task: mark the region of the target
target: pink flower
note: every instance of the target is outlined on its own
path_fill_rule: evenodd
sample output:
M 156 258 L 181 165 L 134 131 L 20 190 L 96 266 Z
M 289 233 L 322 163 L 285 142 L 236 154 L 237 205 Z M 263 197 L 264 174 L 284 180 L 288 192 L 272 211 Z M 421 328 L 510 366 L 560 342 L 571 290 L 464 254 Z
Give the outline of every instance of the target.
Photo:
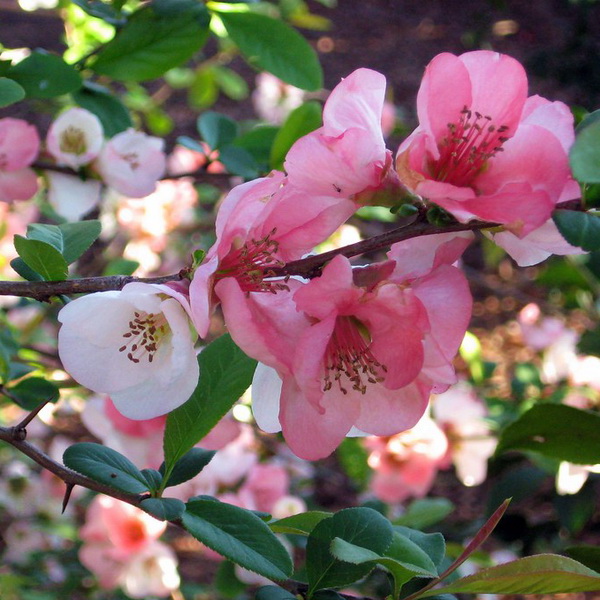
M 62 309 L 58 317 L 62 324 L 58 340 L 58 351 L 65 369 L 79 383 L 96 392 L 108 393 L 121 413 L 131 419 L 149 419 L 168 413 L 188 400 L 197 385 L 199 373 L 193 337 L 190 328 L 188 301 L 186 295 L 169 286 L 133 282 L 128 284 L 120 291 L 99 292 L 75 299 Z
M 157 181 L 164 175 L 166 167 L 166 157 L 163 151 L 164 140 L 130 129 L 116 135 L 106 143 L 94 164 L 97 171 L 101 176 L 105 183 L 123 195 L 135 198 L 147 196 L 155 190 Z
M 309 194 L 333 195 L 350 199 L 359 204 L 374 203 L 383 203 L 378 196 L 383 193 L 394 193 L 401 188 L 393 168 L 391 152 L 386 149 L 382 131 L 382 119 L 385 97 L 386 78 L 378 72 L 363 68 L 357 70 L 341 81 L 330 94 L 323 111 L 323 126 L 299 139 L 289 151 L 284 165 L 291 183 Z
M 37 174 L 29 167 L 38 155 L 40 142 L 39 136 L 35 127 L 20 119 L 4 118 L 0 120 L 0 201 L 9 202 L 16 200 L 26 200 L 35 195 L 38 189 Z
M 217 241 L 209 251 L 202 265 L 196 270 L 190 288 L 190 298 L 194 323 L 201 337 L 207 334 L 211 312 L 219 299 L 230 314 L 241 311 L 245 314 L 253 308 L 240 306 L 240 302 L 244 304 L 263 303 L 268 295 L 267 303 L 275 305 L 279 302 L 278 293 L 287 290 L 289 286 L 282 279 L 274 280 L 268 276 L 273 267 L 301 257 L 322 241 L 354 212 L 354 205 L 348 200 L 323 196 L 307 195 L 290 185 L 282 172 L 272 172 L 269 176 L 237 186 L 225 198 L 217 216 L 216 227 Z M 235 327 L 242 313 L 227 319 L 234 340 L 244 336 L 244 325 Z
M 413 427 L 424 413 L 431 390 L 442 391 L 456 380 L 451 362 L 463 337 L 470 314 L 471 299 L 465 279 L 457 269 L 445 264 L 411 279 L 401 265 L 393 261 L 365 269 L 352 269 L 348 260 L 339 254 L 326 266 L 321 277 L 299 286 L 292 299 L 300 316 L 289 306 L 285 334 L 279 334 L 269 325 L 257 328 L 258 318 L 247 326 L 247 337 L 251 342 L 242 348 L 277 371 L 281 387 L 261 369 L 253 386 L 253 406 L 259 427 L 275 432 L 278 422 L 292 451 L 302 458 L 311 460 L 327 456 L 353 428 L 374 435 L 388 436 Z M 436 240 L 413 240 L 413 252 L 422 253 L 425 245 L 442 248 L 447 241 L 446 236 Z M 281 323 L 282 310 L 271 317 Z
M 57 117 L 49 128 L 46 141 L 48 151 L 60 164 L 64 164 L 76 169 L 90 162 L 98 156 L 104 141 L 103 134 L 103 128 L 97 116 L 83 108 L 70 108 Z
M 179 587 L 179 577 L 177 573 L 177 560 L 172 550 L 157 540 L 166 528 L 166 523 L 155 519 L 140 509 L 110 497 L 96 496 L 88 510 L 85 524 L 79 532 L 84 543 L 79 552 L 80 561 L 98 577 L 100 586 L 106 589 L 121 587 L 133 598 L 145 598 L 148 594 L 163 596 Z
M 527 79 L 523 67 L 511 57 L 488 51 L 475 51 L 456 56 L 446 53 L 438 55 L 428 66 L 417 97 L 417 108 L 420 125 L 400 147 L 397 159 L 397 169 L 401 180 L 411 191 L 449 211 L 461 222 L 477 219 L 499 223 L 520 237 L 526 236 L 546 222 L 571 180 L 567 151 L 573 136 L 572 116 L 562 103 L 552 103 L 536 96 L 527 99 Z
M 429 416 L 425 415 L 413 428 L 393 436 L 384 438 L 365 437 L 364 443 L 370 454 L 368 458 L 368 465 L 375 470 L 369 486 L 377 498 L 388 503 L 399 503 L 410 497 L 422 498 L 430 489 L 448 448 L 448 442 L 443 432 Z

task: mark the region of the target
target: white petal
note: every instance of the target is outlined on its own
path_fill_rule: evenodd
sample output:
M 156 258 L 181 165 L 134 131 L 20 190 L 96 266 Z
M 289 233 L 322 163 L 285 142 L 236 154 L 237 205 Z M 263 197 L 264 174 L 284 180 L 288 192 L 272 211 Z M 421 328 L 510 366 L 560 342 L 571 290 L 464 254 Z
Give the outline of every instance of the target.
M 254 374 L 252 385 L 252 408 L 255 420 L 260 428 L 264 431 L 269 433 L 273 433 L 281 431 L 281 425 L 279 421 L 279 410 L 282 381 L 276 370 L 259 362 Z

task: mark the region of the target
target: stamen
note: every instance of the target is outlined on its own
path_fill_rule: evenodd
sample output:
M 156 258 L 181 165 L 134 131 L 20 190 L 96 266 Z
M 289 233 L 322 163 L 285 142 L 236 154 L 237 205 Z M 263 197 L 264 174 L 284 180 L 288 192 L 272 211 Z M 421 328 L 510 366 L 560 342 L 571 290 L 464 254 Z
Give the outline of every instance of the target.
M 283 290 L 290 291 L 286 283 L 290 277 L 272 281 L 267 279 L 275 277 L 272 267 L 276 266 L 285 267 L 285 263 L 275 257 L 279 247 L 279 242 L 273 238 L 276 232 L 275 228 L 262 239 L 258 240 L 252 239 L 239 248 L 231 251 L 221 262 L 218 270 L 215 274 L 215 282 L 226 277 L 234 277 L 238 282 L 242 290 L 247 293 L 252 292 L 265 292 L 276 293 Z
M 504 125 L 497 127 L 493 124 L 491 116 L 472 111 L 465 106 L 462 111 L 458 123 L 447 123 L 448 135 L 439 143 L 440 157 L 430 167 L 435 180 L 449 183 L 461 187 L 469 186 L 472 180 L 485 169 L 489 160 L 494 157 L 496 153 L 503 151 L 502 146 L 509 138 L 504 135 L 508 130 L 508 126 Z
M 168 326 L 165 318 L 163 314 L 159 314 L 140 312 L 135 311 L 133 319 L 128 322 L 129 330 L 122 335 L 127 341 L 124 345 L 119 348 L 119 352 L 123 352 L 127 351 L 127 358 L 136 365 L 146 356 L 147 362 L 152 363 L 161 340 L 167 332 Z
M 348 393 L 348 387 L 365 395 L 367 388 L 367 384 L 375 384 L 383 381 L 387 370 L 386 366 L 377 361 L 370 349 L 371 340 L 366 327 L 358 319 L 348 316 L 338 316 L 335 325 L 333 332 L 326 349 L 324 362 L 325 370 L 323 391 L 329 391 L 335 383 L 344 395 Z

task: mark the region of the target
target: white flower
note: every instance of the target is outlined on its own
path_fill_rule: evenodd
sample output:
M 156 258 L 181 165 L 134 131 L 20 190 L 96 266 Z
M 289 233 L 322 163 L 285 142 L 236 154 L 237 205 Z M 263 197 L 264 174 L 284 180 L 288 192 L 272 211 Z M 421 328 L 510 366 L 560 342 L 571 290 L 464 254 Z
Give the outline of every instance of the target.
M 49 129 L 46 142 L 47 148 L 50 153 L 59 163 L 64 164 L 76 169 L 88 163 L 98 156 L 103 144 L 103 128 L 98 118 L 93 113 L 81 108 L 71 108 L 60 115 L 52 124 Z
M 84 181 L 75 176 L 65 174 L 57 172 L 52 172 L 48 171 L 46 174 L 48 181 L 48 201 L 57 213 L 61 216 L 71 221 L 78 221 L 100 203 L 101 196 L 101 184 L 98 180 L 90 179 Z
M 149 195 L 155 190 L 157 180 L 163 176 L 166 170 L 166 156 L 163 151 L 164 141 L 158 137 L 149 136 L 142 132 L 137 132 L 131 128 L 116 135 L 107 142 L 95 163 L 95 168 L 102 177 L 105 183 L 121 194 L 129 197 L 138 198 Z
M 189 307 L 186 296 L 165 285 L 129 283 L 120 291 L 99 292 L 76 299 L 64 307 L 57 317 L 62 324 L 59 334 L 58 350 L 65 369 L 77 382 L 95 392 L 108 393 L 119 411 L 130 419 L 148 419 L 170 412 L 188 400 L 197 385 L 199 370 L 188 314 Z

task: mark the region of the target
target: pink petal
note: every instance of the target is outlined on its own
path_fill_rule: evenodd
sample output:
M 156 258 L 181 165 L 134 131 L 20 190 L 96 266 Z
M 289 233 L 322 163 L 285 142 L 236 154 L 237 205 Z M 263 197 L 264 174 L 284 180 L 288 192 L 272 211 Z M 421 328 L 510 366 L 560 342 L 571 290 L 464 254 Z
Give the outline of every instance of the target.
M 16 200 L 27 200 L 34 196 L 38 190 L 38 181 L 36 173 L 32 169 L 26 168 L 14 171 L 0 171 L 0 201 L 9 202 Z

